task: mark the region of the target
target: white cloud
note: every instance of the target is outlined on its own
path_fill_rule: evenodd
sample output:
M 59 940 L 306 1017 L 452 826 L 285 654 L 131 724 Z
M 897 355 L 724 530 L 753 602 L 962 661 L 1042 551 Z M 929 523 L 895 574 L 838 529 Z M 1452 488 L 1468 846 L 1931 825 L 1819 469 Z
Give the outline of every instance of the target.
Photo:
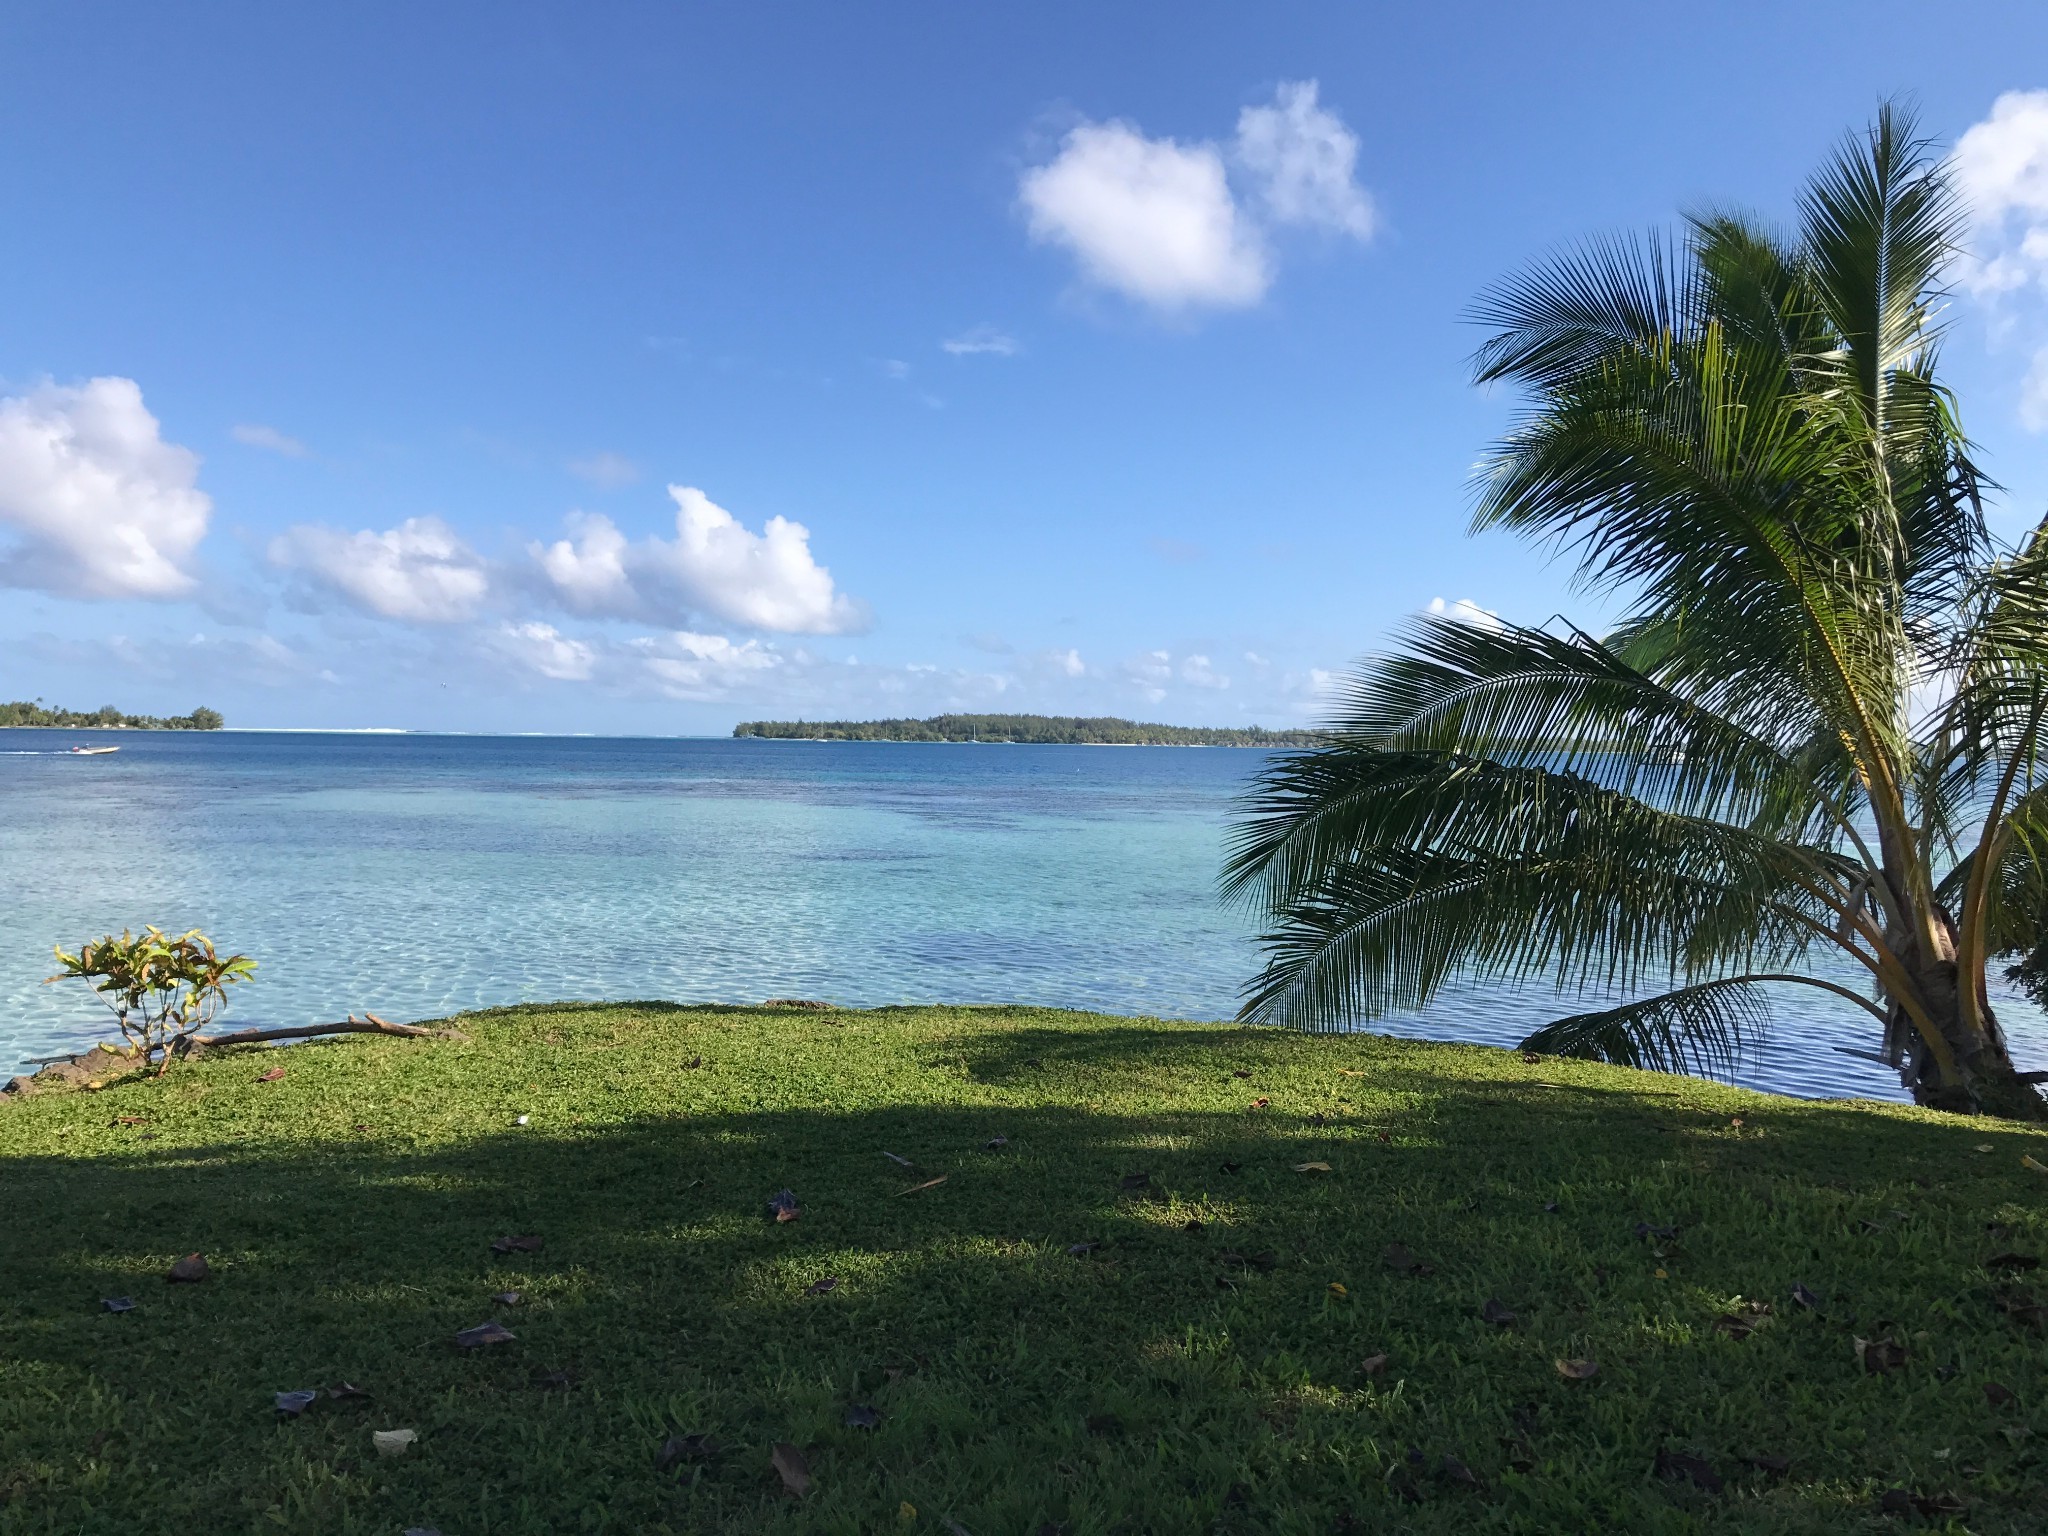
M 1366 241 L 1375 230 L 1375 215 L 1371 198 L 1354 180 L 1359 141 L 1336 115 L 1318 106 L 1318 82 L 1282 82 L 1271 106 L 1244 108 L 1240 114 L 1235 149 L 1236 159 L 1252 179 L 1257 199 L 1272 223 L 1322 228 Z
M 1432 616 L 1448 618 L 1484 629 L 1500 629 L 1504 627 L 1497 612 L 1485 609 L 1466 597 L 1449 603 L 1443 597 L 1433 597 L 1427 607 L 1427 612 Z
M 392 530 L 349 533 L 318 525 L 295 525 L 270 544 L 269 560 L 379 616 L 417 623 L 445 623 L 468 619 L 487 593 L 490 582 L 482 562 L 445 523 L 434 517 L 411 518 Z
M 663 637 L 640 637 L 629 643 L 644 672 L 662 694 L 682 700 L 712 700 L 727 697 L 735 686 L 757 679 L 759 674 L 785 666 L 783 654 L 752 639 L 739 644 L 724 636 L 677 631 Z
M 1034 241 L 1063 247 L 1077 259 L 1084 279 L 1165 312 L 1254 306 L 1264 298 L 1275 275 L 1270 231 L 1285 227 L 1316 228 L 1366 240 L 1376 225 L 1371 199 L 1355 178 L 1359 141 L 1335 114 L 1319 106 L 1317 82 L 1282 82 L 1271 104 L 1243 109 L 1229 153 L 1214 142 L 1150 138 L 1128 121 L 1084 122 L 1067 132 L 1051 162 L 1026 170 L 1019 182 L 1019 201 Z M 1235 166 L 1240 185 L 1233 189 L 1230 167 Z
M 889 358 L 879 360 L 879 366 L 884 375 L 893 380 L 907 380 L 911 373 L 911 365 L 905 360 Z
M 492 634 L 487 643 L 496 654 L 545 678 L 562 681 L 583 681 L 591 678 L 598 656 L 596 648 L 587 642 L 565 636 L 551 625 L 539 621 L 515 624 L 506 623 Z
M 956 336 L 945 339 L 940 344 L 942 350 L 954 356 L 992 355 L 1005 357 L 1014 355 L 1018 350 L 1018 345 L 1014 338 L 989 324 L 980 324 Z
M 1227 676 L 1217 673 L 1207 655 L 1192 654 L 1182 659 L 1179 674 L 1182 681 L 1193 686 L 1212 689 L 1227 689 L 1230 685 L 1230 680 Z
M 642 475 L 638 465 L 619 454 L 603 451 L 584 458 L 570 461 L 566 467 L 573 475 L 600 489 L 616 489 L 636 483 Z
M 1243 307 L 1262 300 L 1270 282 L 1269 262 L 1258 232 L 1243 219 L 1229 188 L 1222 153 L 1211 143 L 1183 145 L 1171 139 L 1150 139 L 1129 122 L 1083 123 L 1068 132 L 1054 161 L 1026 172 L 1018 189 L 1032 239 L 1071 251 L 1088 280 L 1165 311 L 1197 306 Z
M 672 623 L 705 615 L 760 630 L 787 633 L 844 633 L 865 627 L 863 606 L 835 590 L 830 571 L 814 561 L 806 527 L 779 516 L 770 518 L 757 536 L 696 488 L 672 485 L 668 490 L 676 505 L 677 538 L 630 541 L 607 516 L 585 513 L 571 519 L 571 538 L 529 548 L 558 600 L 572 611 L 594 616 Z
M 310 452 L 303 442 L 271 426 L 258 423 L 239 423 L 230 428 L 230 437 L 237 442 L 292 458 L 305 458 Z
M 175 598 L 191 593 L 197 585 L 188 563 L 207 529 L 213 503 L 196 485 L 200 459 L 189 450 L 163 440 L 134 380 L 103 376 L 74 387 L 48 383 L 0 401 L 0 526 L 13 531 L 19 542 L 0 552 L 0 585 L 36 588 L 67 596 L 103 598 Z
M 1957 142 L 1950 162 L 1958 188 L 1969 204 L 1973 220 L 1972 249 L 1958 267 L 1960 283 L 1990 307 L 1996 333 L 2011 333 L 2024 317 L 2032 321 L 2034 337 L 2040 334 L 2048 301 L 2048 90 L 2008 92 L 1998 97 L 1989 116 L 1966 131 Z M 2021 386 L 2017 410 L 2022 424 L 2032 431 L 2048 430 L 2048 346 L 2038 346 Z

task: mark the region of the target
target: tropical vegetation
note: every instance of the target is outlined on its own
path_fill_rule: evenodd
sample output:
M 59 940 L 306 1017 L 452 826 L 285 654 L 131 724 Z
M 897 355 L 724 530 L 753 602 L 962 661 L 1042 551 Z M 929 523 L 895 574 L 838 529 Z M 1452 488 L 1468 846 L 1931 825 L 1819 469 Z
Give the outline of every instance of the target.
M 1143 723 L 1112 717 L 1068 717 L 1021 714 L 947 714 L 924 719 L 888 719 L 859 722 L 744 722 L 735 727 L 734 736 L 818 740 L 1033 744 L 1217 746 L 1272 748 L 1308 745 L 1323 738 L 1314 730 L 1271 730 L 1259 727 L 1191 727 Z
M 245 955 L 221 955 L 212 941 L 196 929 L 174 937 L 151 925 L 138 935 L 125 931 L 81 944 L 76 953 L 55 947 L 61 971 L 47 981 L 74 979 L 87 982 L 112 1014 L 125 1043 L 140 1062 L 162 1074 L 180 1052 L 228 1006 L 228 987 L 250 979 L 256 962 Z
M 45 705 L 40 699 L 33 701 L 0 702 L 0 727 L 75 728 L 109 728 L 163 730 L 218 730 L 224 728 L 224 717 L 217 711 L 201 706 L 185 716 L 161 717 L 125 714 L 110 704 L 92 712 L 81 712 Z
M 2038 952 L 2048 903 L 2048 788 L 2039 767 L 2048 692 L 2048 547 L 2039 528 L 2008 545 L 1987 527 L 1984 476 L 1938 369 L 1944 273 L 1960 250 L 1966 212 L 1906 113 L 1889 106 L 1808 182 L 1792 231 L 1731 210 L 1695 213 L 1679 238 L 1591 242 L 1508 281 L 1480 303 L 1479 382 L 1519 386 L 1526 405 L 1482 465 L 1474 527 L 1517 532 L 1573 561 L 1579 581 L 1623 612 L 1609 632 L 1427 619 L 1348 682 L 1326 746 L 1280 759 L 1262 778 L 1237 828 L 1226 887 L 1266 913 L 1266 966 L 1247 991 L 1246 1017 L 1326 1028 L 1428 1003 L 1454 975 L 1555 983 L 1600 1003 L 1539 1030 L 1530 1048 L 1680 1070 L 1725 1065 L 1769 1028 L 1771 988 L 1801 987 L 1866 1016 L 1875 1049 L 1925 1105 L 2039 1117 L 2043 1101 L 2012 1060 L 1985 982 L 1993 957 Z
M 534 1007 L 456 1018 L 463 1041 L 364 1037 L 282 1050 L 212 1050 L 168 1076 L 0 1100 L 0 1531 L 456 1533 L 858 1533 L 1105 1536 L 1116 1533 L 1798 1532 L 1944 1528 L 2008 1536 L 2048 1526 L 2038 1426 L 2048 1378 L 2031 1257 L 2045 1251 L 2047 1130 L 1890 1107 L 1807 1101 L 1494 1049 L 1018 1009 L 742 1009 L 643 1004 Z

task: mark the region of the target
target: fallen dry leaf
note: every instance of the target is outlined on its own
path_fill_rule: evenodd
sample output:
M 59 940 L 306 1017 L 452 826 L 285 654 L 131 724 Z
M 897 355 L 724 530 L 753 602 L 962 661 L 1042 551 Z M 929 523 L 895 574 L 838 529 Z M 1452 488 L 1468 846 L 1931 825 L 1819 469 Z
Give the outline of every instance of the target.
M 1069 1245 L 1066 1250 L 1067 1255 L 1073 1257 L 1085 1257 L 1101 1246 L 1100 1240 L 1088 1240 Z
M 1544 1058 L 1539 1054 L 1534 1052 L 1523 1052 L 1520 1058 L 1524 1064 L 1534 1065 L 1540 1064 Z
M 1791 1298 L 1798 1305 L 1808 1310 L 1818 1310 L 1822 1305 L 1822 1297 L 1802 1283 L 1795 1283 L 1791 1290 Z
M 2003 1408 L 2011 1406 L 2019 1400 L 2016 1393 L 1998 1382 L 1985 1383 L 1983 1390 L 1990 1407 Z
M 493 1241 L 490 1246 L 493 1252 L 505 1254 L 516 1252 L 539 1252 L 543 1246 L 543 1238 L 537 1235 L 504 1236 Z
M 261 1083 L 272 1082 L 280 1080 L 286 1075 L 285 1069 L 279 1065 L 260 1075 L 255 1081 Z
M 511 1341 L 517 1337 L 494 1319 L 457 1332 L 454 1337 L 455 1344 L 464 1349 L 473 1349 Z
M 1364 1078 L 1370 1074 L 1362 1070 L 1342 1068 L 1340 1067 L 1335 1070 L 1341 1075 L 1357 1078 Z
M 1229 1175 L 1239 1172 L 1241 1168 L 1241 1163 L 1232 1161 L 1219 1164 L 1219 1172 Z
M 1986 1144 L 1976 1144 L 1972 1150 L 1980 1154 L 1986 1154 L 1995 1152 L 1996 1148 L 1994 1144 L 1984 1143 Z
M 768 1205 L 769 1214 L 777 1224 L 792 1222 L 798 1219 L 799 1211 L 796 1199 L 792 1191 L 785 1189 L 780 1191 L 769 1200 Z
M 1908 1356 L 1906 1348 L 1894 1339 L 1865 1340 L 1859 1337 L 1854 1339 L 1854 1352 L 1868 1374 L 1879 1374 L 1898 1369 L 1903 1366 Z
M 376 1451 L 383 1456 L 396 1456 L 401 1454 L 418 1439 L 417 1432 L 408 1428 L 386 1431 L 373 1431 L 372 1438 Z
M 1006 1135 L 998 1135 L 989 1140 L 984 1146 L 984 1150 L 995 1151 L 1003 1149 L 1009 1143 Z
M 785 1442 L 776 1442 L 771 1450 L 771 1463 L 791 1496 L 800 1496 L 807 1491 L 812 1481 L 806 1460 L 796 1446 Z
M 135 1304 L 130 1297 L 122 1297 L 103 1298 L 101 1305 L 104 1310 L 110 1313 L 124 1313 L 134 1309 Z
M 1380 1130 L 1376 1132 L 1376 1139 L 1381 1143 L 1391 1143 L 1392 1138 L 1391 1133 L 1385 1130 Z
M 916 1185 L 897 1191 L 898 1197 L 910 1195 L 934 1188 L 947 1182 L 949 1176 L 941 1175 Z
M 1596 1362 L 1590 1359 L 1556 1359 L 1554 1365 L 1559 1374 L 1569 1380 L 1580 1381 L 1590 1380 L 1598 1374 L 1599 1367 Z
M 1313 1161 L 1295 1165 L 1293 1170 L 1299 1173 L 1328 1173 L 1332 1171 L 1329 1163 L 1318 1161 Z
M 2014 1252 L 2002 1252 L 1987 1259 L 1984 1264 L 1985 1269 L 2021 1271 L 2030 1271 L 2039 1267 L 2040 1261 L 2038 1257 Z
M 1433 1273 L 1433 1266 L 1418 1261 L 1402 1242 L 1388 1244 L 1383 1253 L 1383 1261 L 1388 1268 L 1398 1273 L 1426 1276 Z
M 882 1420 L 882 1415 L 871 1405 L 857 1404 L 849 1407 L 846 1413 L 844 1421 L 847 1427 L 868 1430 L 876 1429 Z
M 913 1169 L 917 1166 L 912 1160 L 889 1151 L 883 1150 L 882 1155 L 894 1163 L 907 1169 Z
M 803 1294 L 807 1296 L 814 1296 L 828 1294 L 837 1288 L 840 1283 L 836 1276 L 826 1276 L 814 1282 L 805 1288 Z
M 1231 1074 L 1233 1078 L 1244 1080 L 1250 1079 L 1253 1075 L 1251 1071 L 1243 1069 L 1235 1069 Z
M 195 1252 L 176 1261 L 165 1274 L 168 1283 L 196 1283 L 206 1280 L 210 1273 L 208 1263 L 201 1254 Z
M 1256 1111 L 1270 1106 L 1270 1099 L 1266 1097 L 1259 1097 L 1250 1102 L 1249 1108 Z
M 1717 1317 L 1712 1325 L 1715 1330 L 1737 1341 L 1749 1338 L 1755 1331 L 1754 1326 L 1746 1321 L 1731 1314 L 1724 1314 Z
M 1119 1185 L 1120 1191 L 1127 1193 L 1149 1189 L 1151 1183 L 1151 1175 L 1147 1172 L 1137 1172 L 1123 1176 Z
M 1439 1470 L 1446 1479 L 1461 1486 L 1477 1489 L 1484 1486 L 1480 1478 L 1459 1457 L 1446 1453 L 1440 1457 Z
M 328 1389 L 330 1399 L 337 1402 L 360 1401 L 370 1401 L 371 1394 L 356 1385 L 344 1381 Z
M 498 1304 L 506 1306 L 517 1306 L 521 1304 L 523 1299 L 523 1294 L 515 1289 L 492 1294 L 490 1299 Z
M 1191 1218 L 1183 1225 L 1183 1230 L 1191 1235 L 1202 1235 L 1206 1229 L 1204 1223 L 1198 1219 Z
M 1789 1471 L 1791 1464 L 1790 1457 L 1771 1455 L 1753 1455 L 1740 1458 L 1746 1463 L 1770 1475 L 1782 1475 Z
M 1340 1282 L 1332 1281 L 1327 1288 L 1328 1294 L 1334 1299 L 1340 1301 L 1348 1301 L 1348 1288 Z
M 1383 1352 L 1366 1357 L 1360 1364 L 1360 1373 L 1370 1378 L 1375 1378 L 1383 1374 L 1389 1363 L 1389 1356 Z
M 117 1126 L 135 1126 L 149 1123 L 148 1117 L 138 1116 L 118 1116 L 110 1124 Z
M 2036 1160 L 2030 1155 L 2023 1155 L 2021 1159 L 2022 1166 L 2039 1173 L 2048 1174 L 2048 1166 Z
M 1516 1314 L 1498 1299 L 1490 1298 L 1482 1305 L 1479 1314 L 1482 1320 L 1499 1327 L 1512 1327 L 1516 1321 Z
M 695 1070 L 701 1068 L 703 1064 L 703 1058 L 699 1054 L 683 1064 L 683 1070 Z
M 276 1411 L 289 1417 L 298 1417 L 317 1400 L 320 1394 L 316 1388 L 275 1393 L 274 1400 Z

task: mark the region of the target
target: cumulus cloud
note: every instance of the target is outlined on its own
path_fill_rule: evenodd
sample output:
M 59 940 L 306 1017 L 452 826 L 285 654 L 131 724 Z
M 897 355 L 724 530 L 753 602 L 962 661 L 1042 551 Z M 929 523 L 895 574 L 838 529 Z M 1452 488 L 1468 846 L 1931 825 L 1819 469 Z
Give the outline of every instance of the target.
M 548 679 L 562 681 L 585 681 L 591 677 L 599 654 L 591 643 L 565 636 L 551 625 L 542 622 L 504 623 L 489 638 L 487 644 L 493 652 L 514 665 Z
M 1271 223 L 1321 228 L 1366 241 L 1375 231 L 1375 214 L 1371 198 L 1354 180 L 1359 141 L 1339 117 L 1318 105 L 1318 82 L 1282 82 L 1271 105 L 1242 109 L 1238 125 L 1234 157 L 1247 173 L 1260 206 Z
M 1182 659 L 1179 672 L 1180 680 L 1193 686 L 1210 689 L 1227 689 L 1230 685 L 1230 678 L 1216 671 L 1208 656 L 1192 653 Z
M 1083 122 L 1066 132 L 1053 159 L 1022 174 L 1018 197 L 1032 240 L 1068 250 L 1089 282 L 1166 312 L 1256 305 L 1272 285 L 1275 261 L 1268 232 L 1283 227 L 1319 228 L 1365 241 L 1375 229 L 1372 201 L 1355 179 L 1358 140 L 1335 114 L 1320 106 L 1316 81 L 1281 83 L 1271 104 L 1243 109 L 1232 146 L 1150 137 L 1129 121 Z
M 641 471 L 633 461 L 621 455 L 607 451 L 570 461 L 566 466 L 571 473 L 599 489 L 617 489 L 634 484 L 640 479 Z
M 737 685 L 757 679 L 759 674 L 785 666 L 785 658 L 777 651 L 754 640 L 736 643 L 726 636 L 679 631 L 664 636 L 639 638 L 629 643 L 646 677 L 652 680 L 661 694 L 681 700 L 703 701 L 726 698 Z
M 0 554 L 0 584 L 90 598 L 177 598 L 193 591 L 197 583 L 189 565 L 211 519 L 211 499 L 197 488 L 198 456 L 162 439 L 158 420 L 145 408 L 139 385 L 125 377 L 100 377 L 72 387 L 48 383 L 0 401 L 0 527 L 16 537 Z
M 585 513 L 572 518 L 569 538 L 529 548 L 541 573 L 562 606 L 588 616 L 671 623 L 706 616 L 755 629 L 783 633 L 845 633 L 865 627 L 863 606 L 837 591 L 829 570 L 815 562 L 805 526 L 777 515 L 756 535 L 697 488 L 673 485 L 668 490 L 676 505 L 676 538 L 631 541 L 607 516 Z
M 1013 356 L 1019 348 L 1015 339 L 990 324 L 980 324 L 958 335 L 943 340 L 940 344 L 942 350 L 953 356 L 972 356 L 976 355 Z
M 1485 609 L 1466 597 L 1449 603 L 1443 597 L 1433 597 L 1426 608 L 1431 616 L 1450 619 L 1485 629 L 1499 629 L 1503 627 L 1497 612 Z
M 310 452 L 303 442 L 271 426 L 258 423 L 241 423 L 230 427 L 230 437 L 237 442 L 291 458 L 305 458 Z
M 468 619 L 487 594 L 491 582 L 482 561 L 447 524 L 434 517 L 411 518 L 392 530 L 348 532 L 318 525 L 295 525 L 273 541 L 268 552 L 271 562 L 375 615 L 414 623 L 448 623 Z
M 1951 163 L 1958 187 L 1970 205 L 1973 219 L 1972 249 L 1959 267 L 1960 283 L 1991 308 L 1999 332 L 2008 334 L 2029 320 L 2037 337 L 2048 318 L 2048 90 L 2008 92 L 1997 98 L 1988 117 L 1967 130 L 1956 143 Z M 2023 425 L 2034 431 L 2048 430 L 2048 347 L 2036 343 L 2031 367 L 2021 385 L 2018 412 Z

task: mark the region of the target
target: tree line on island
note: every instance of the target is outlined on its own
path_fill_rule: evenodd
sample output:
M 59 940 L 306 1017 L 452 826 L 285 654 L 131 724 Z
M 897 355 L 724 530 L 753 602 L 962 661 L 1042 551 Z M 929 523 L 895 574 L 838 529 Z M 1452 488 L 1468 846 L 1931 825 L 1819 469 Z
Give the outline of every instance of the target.
M 0 703 L 0 728 L 94 728 L 156 730 L 218 730 L 224 727 L 224 718 L 217 710 L 201 707 L 184 716 L 161 717 L 125 714 L 110 704 L 90 713 L 48 706 L 37 700 Z
M 1321 732 L 1306 729 L 1272 730 L 1260 727 L 1191 727 L 1137 722 L 1115 717 L 1068 717 L 1021 714 L 944 714 L 921 720 L 904 718 L 853 722 L 765 721 L 743 722 L 734 727 L 734 736 L 801 740 L 982 743 L 1003 744 L 1220 746 L 1277 748 L 1316 745 L 1325 739 Z

